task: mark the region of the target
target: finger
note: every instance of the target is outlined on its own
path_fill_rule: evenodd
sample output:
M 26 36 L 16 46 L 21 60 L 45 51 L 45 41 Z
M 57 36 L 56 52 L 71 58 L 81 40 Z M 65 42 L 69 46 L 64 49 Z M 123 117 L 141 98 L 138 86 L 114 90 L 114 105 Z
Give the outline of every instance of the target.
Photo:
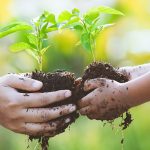
M 57 134 L 56 130 L 57 132 L 57 130 L 66 126 L 68 126 L 71 121 L 71 119 L 72 118 L 68 117 L 67 118 L 63 120 L 59 120 L 53 121 L 46 123 L 25 123 L 24 126 L 24 131 L 22 133 L 34 136 L 46 136 L 46 135 L 51 137 Z M 60 125 L 61 123 L 61 127 Z
M 27 91 L 36 91 L 41 89 L 43 85 L 42 82 L 35 80 L 34 80 L 30 78 L 25 77 L 22 75 L 12 74 L 8 74 L 9 75 L 5 76 L 5 80 L 4 83 L 9 86 L 13 88 Z
M 71 122 L 71 118 L 69 117 L 63 120 L 58 120 L 56 121 L 57 125 L 57 133 L 56 131 L 44 133 L 44 136 L 51 137 L 52 137 L 59 133 L 62 133 L 64 130 L 65 129 L 68 127 Z M 51 125 L 51 122 L 50 123 Z M 59 132 L 58 133 L 58 131 L 59 131 Z
M 96 79 L 87 80 L 84 85 L 84 91 L 87 91 L 95 89 L 101 87 L 105 86 L 107 81 L 105 78 L 94 78 Z
M 57 123 L 54 122 L 50 124 L 48 123 L 25 123 L 24 125 L 24 129 L 23 133 L 29 135 L 36 136 L 40 136 L 44 134 L 45 133 L 55 131 L 57 128 Z
M 95 91 L 94 91 L 90 93 L 84 97 L 80 100 L 78 102 L 78 107 L 81 108 L 91 105 L 92 105 L 92 101 L 95 95 Z
M 19 93 L 20 99 L 22 99 L 22 101 L 21 101 L 23 106 L 27 108 L 32 107 L 41 107 L 49 105 L 53 103 L 54 103 L 65 100 L 67 98 L 71 96 L 71 91 L 69 90 L 60 90 L 58 91 L 53 92 L 39 93 L 32 93 L 28 94 L 24 93 Z
M 88 106 L 86 107 L 85 107 L 79 110 L 80 114 L 82 115 L 86 115 L 90 114 L 90 107 Z
M 76 106 L 72 104 L 68 104 L 70 105 L 65 105 L 57 107 L 49 108 L 41 108 L 27 109 L 25 110 L 24 108 L 23 112 L 23 116 L 25 116 L 25 121 L 28 122 L 34 123 L 38 122 L 38 123 L 42 122 L 46 122 L 51 120 L 56 119 L 62 116 L 64 116 L 68 114 L 72 113 L 76 110 Z

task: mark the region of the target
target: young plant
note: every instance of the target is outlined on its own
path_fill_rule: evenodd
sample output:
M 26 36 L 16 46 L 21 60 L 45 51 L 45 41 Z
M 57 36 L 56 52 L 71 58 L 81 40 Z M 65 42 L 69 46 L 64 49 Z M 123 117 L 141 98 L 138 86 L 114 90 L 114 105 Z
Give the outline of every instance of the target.
M 60 13 L 57 19 L 55 15 L 47 11 L 46 10 L 43 14 L 36 18 L 32 20 L 32 25 L 25 23 L 17 22 L 19 23 L 13 23 L 7 26 L 3 27 L 0 28 L 0 38 L 1 38 L 15 32 L 25 30 L 30 30 L 30 32 L 26 34 L 27 40 L 28 41 L 16 43 L 10 46 L 10 51 L 15 52 L 26 51 L 36 59 L 39 65 L 39 70 L 42 71 L 43 59 L 44 53 L 48 50 L 50 46 L 48 44 L 48 33 L 54 31 L 63 29 L 67 28 L 72 29 L 78 31 L 80 31 L 81 35 L 80 42 L 84 48 L 92 53 L 93 59 L 95 62 L 95 56 L 94 54 L 96 37 L 103 29 L 113 24 L 101 24 L 101 19 L 100 17 L 102 13 L 109 14 L 123 15 L 124 14 L 119 11 L 105 6 L 98 6 L 100 7 L 93 8 L 86 12 L 85 14 L 81 15 L 80 11 L 76 8 L 75 8 L 70 12 L 66 10 Z
M 84 48 L 92 53 L 93 59 L 95 62 L 95 54 L 94 54 L 96 39 L 97 35 L 104 29 L 114 24 L 102 24 L 101 21 L 101 15 L 102 13 L 109 14 L 123 15 L 123 13 L 117 10 L 113 9 L 109 7 L 103 6 L 98 6 L 100 7 L 93 8 L 87 11 L 85 14 L 81 15 L 80 11 L 77 8 L 73 9 L 71 13 L 67 11 L 64 11 L 59 15 L 58 20 L 62 23 L 62 27 L 60 28 L 69 28 L 77 31 L 79 30 L 81 34 L 80 42 Z
M 50 46 L 48 44 L 48 33 L 52 31 L 57 30 L 56 22 L 54 14 L 50 13 L 46 11 L 43 14 L 36 18 L 32 20 L 32 24 L 31 28 L 32 30 L 28 33 L 26 34 L 27 40 L 26 42 L 22 42 L 16 43 L 10 46 L 10 50 L 13 52 L 16 52 L 25 51 L 35 58 L 37 61 L 39 65 L 39 70 L 42 71 L 43 59 L 44 54 L 48 49 Z

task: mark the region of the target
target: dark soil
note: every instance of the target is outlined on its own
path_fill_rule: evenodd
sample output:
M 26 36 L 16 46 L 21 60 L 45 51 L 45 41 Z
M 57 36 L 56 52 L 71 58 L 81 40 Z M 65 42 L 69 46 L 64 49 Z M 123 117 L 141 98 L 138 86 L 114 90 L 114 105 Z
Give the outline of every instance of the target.
M 75 79 L 74 74 L 70 73 L 71 72 L 57 71 L 53 73 L 48 73 L 38 72 L 36 71 L 35 73 L 34 71 L 30 77 L 33 79 L 39 80 L 39 81 L 43 82 L 43 86 L 41 90 L 37 92 L 50 92 L 60 90 L 71 90 L 72 92 L 72 96 L 64 101 L 58 102 L 46 107 L 55 107 L 63 105 L 73 103 L 71 104 L 75 103 L 74 94 L 76 87 L 75 83 Z M 29 138 L 31 139 L 29 140 L 38 139 L 41 145 L 42 149 L 43 150 L 47 150 L 48 148 L 48 142 L 49 138 L 61 133 L 65 131 L 65 130 L 71 123 L 75 122 L 76 118 L 80 117 L 79 116 L 77 112 L 75 112 L 69 115 L 64 116 L 54 120 L 51 120 L 49 123 L 51 126 L 53 121 L 57 122 L 59 120 L 58 128 L 57 129 L 55 133 L 50 133 L 51 135 L 50 137 L 40 136 L 35 137 L 31 136 Z M 71 121 L 69 123 L 65 123 L 66 118 L 70 118 Z M 25 96 L 30 96 L 27 94 L 25 94 Z M 28 73 L 27 76 L 29 76 Z
M 129 80 L 128 77 L 121 73 L 119 71 L 109 64 L 100 62 L 94 62 L 91 64 L 85 69 L 80 86 L 78 90 L 78 99 L 79 99 L 83 97 L 89 93 L 90 92 L 85 92 L 83 89 L 84 83 L 86 80 L 98 78 L 105 78 L 109 79 L 113 81 L 114 80 L 121 83 L 127 82 Z M 127 128 L 132 121 L 131 116 L 131 114 L 129 113 L 127 108 L 122 108 L 124 107 L 118 109 L 124 109 L 126 111 L 125 116 L 124 118 L 123 115 L 119 116 L 123 118 L 123 120 L 120 125 L 121 126 L 123 130 Z M 110 121 L 108 118 L 114 117 L 112 116 L 119 112 L 116 110 L 111 110 L 113 111 L 109 113 L 103 118 L 106 118 L 105 120 Z M 113 102 L 113 99 L 112 100 Z

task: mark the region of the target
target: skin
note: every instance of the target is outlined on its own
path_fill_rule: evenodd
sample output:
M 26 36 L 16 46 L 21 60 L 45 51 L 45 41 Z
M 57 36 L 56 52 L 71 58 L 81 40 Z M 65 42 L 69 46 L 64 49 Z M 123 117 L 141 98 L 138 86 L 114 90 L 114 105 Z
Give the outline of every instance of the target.
M 150 63 L 146 64 L 130 67 L 132 66 L 130 66 L 122 67 L 117 70 L 122 73 L 123 73 L 123 74 L 128 76 L 129 80 L 132 80 L 136 78 L 141 76 L 142 75 L 143 75 L 148 72 L 150 71 Z
M 122 114 L 128 109 L 144 103 L 148 101 L 150 98 L 150 91 L 149 93 L 150 85 L 150 71 L 149 73 L 150 68 L 150 64 L 145 64 L 147 65 L 132 67 L 134 68 L 128 67 L 120 68 L 119 71 L 128 75 L 129 79 L 130 79 L 128 82 L 124 83 L 119 83 L 115 81 L 102 78 L 99 78 L 86 81 L 84 86 L 84 90 L 87 91 L 93 90 L 93 91 L 80 100 L 78 103 L 79 110 L 81 115 L 85 115 L 89 118 L 91 119 L 102 120 L 112 120 L 118 117 Z
M 71 91 L 67 90 L 62 90 L 54 92 L 44 93 L 39 93 L 35 92 L 38 91 L 43 85 L 41 82 L 31 79 L 24 77 L 21 75 L 11 74 L 10 74 L 0 77 L 0 124 L 4 127 L 9 129 L 15 132 L 20 133 L 36 136 L 42 135 L 51 136 L 47 133 L 51 133 L 50 132 L 54 134 L 55 132 L 59 127 L 58 128 L 59 121 L 52 121 L 51 124 L 47 123 L 47 122 L 60 117 L 61 116 L 66 115 L 75 111 L 76 110 L 76 106 L 72 104 L 51 108 L 43 108 L 43 107 L 65 99 L 71 96 Z M 20 93 L 16 89 L 22 90 L 26 90 L 24 91 L 30 92 L 30 94 Z M 67 118 L 64 123 L 70 122 L 70 118 Z

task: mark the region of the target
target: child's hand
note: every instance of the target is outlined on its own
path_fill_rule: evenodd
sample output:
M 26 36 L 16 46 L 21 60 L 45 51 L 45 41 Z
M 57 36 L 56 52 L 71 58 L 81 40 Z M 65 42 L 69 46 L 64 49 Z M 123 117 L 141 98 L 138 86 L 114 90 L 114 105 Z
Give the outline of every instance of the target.
M 87 117 L 91 119 L 104 120 L 112 120 L 118 117 L 128 109 L 129 107 L 128 101 L 130 101 L 128 95 L 128 89 L 126 85 L 112 80 L 97 78 L 98 79 L 94 79 L 86 81 L 84 86 L 84 90 L 87 91 L 93 90 L 93 91 L 79 101 L 78 105 L 79 105 L 80 110 L 79 110 L 82 115 L 87 115 Z
M 44 93 L 31 93 L 27 94 L 23 93 L 19 93 L 16 89 L 25 90 L 25 91 L 34 92 L 38 91 L 42 86 L 42 83 L 38 81 L 17 75 L 12 74 L 14 75 L 7 75 L 0 78 L 0 124 L 5 127 L 15 132 L 22 133 L 35 136 L 39 135 L 43 135 L 48 133 L 50 132 L 54 133 L 57 128 L 58 130 L 60 124 L 59 120 L 51 123 L 52 124 L 46 123 L 51 120 L 55 119 L 63 115 L 66 115 L 75 111 L 76 107 L 72 104 L 59 107 L 55 108 L 41 108 L 43 107 L 51 104 L 65 99 L 71 96 L 71 92 L 68 90 L 63 90 L 54 92 Z M 64 121 L 69 121 L 68 118 Z

